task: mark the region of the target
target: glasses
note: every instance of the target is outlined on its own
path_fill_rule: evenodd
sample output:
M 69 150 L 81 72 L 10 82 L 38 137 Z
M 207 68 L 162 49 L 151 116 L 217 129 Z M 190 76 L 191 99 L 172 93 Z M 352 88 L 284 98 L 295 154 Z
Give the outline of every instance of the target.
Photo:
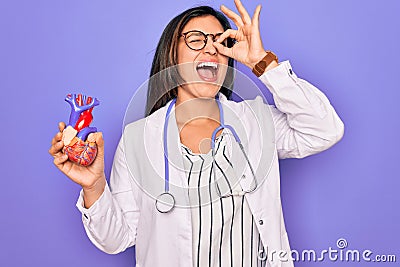
M 206 34 L 198 30 L 193 30 L 181 34 L 182 37 L 184 37 L 185 42 L 188 47 L 193 50 L 199 50 L 203 49 L 206 45 L 209 37 L 210 35 L 212 37 L 212 41 L 215 42 L 222 34 L 223 33 L 210 34 Z M 227 40 L 225 40 L 222 44 L 222 45 L 227 46 Z

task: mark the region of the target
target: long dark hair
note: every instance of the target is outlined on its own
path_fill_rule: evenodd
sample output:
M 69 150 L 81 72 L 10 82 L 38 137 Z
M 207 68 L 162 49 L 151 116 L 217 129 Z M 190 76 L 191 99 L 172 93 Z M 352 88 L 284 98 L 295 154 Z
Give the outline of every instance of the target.
M 177 85 L 182 83 L 176 80 L 181 78 L 176 69 L 171 67 L 177 65 L 177 52 L 178 40 L 181 33 L 186 24 L 193 18 L 202 16 L 211 15 L 215 17 L 221 24 L 224 30 L 232 28 L 224 14 L 208 6 L 200 6 L 186 10 L 171 20 L 164 30 L 158 44 L 153 60 L 148 87 L 146 109 L 146 116 L 151 114 L 163 106 L 172 99 L 177 97 Z M 220 90 L 229 100 L 233 91 L 227 87 L 232 88 L 233 80 L 233 74 L 234 60 L 229 57 L 228 64 L 228 68 L 225 80 Z M 227 46 L 232 47 L 234 40 L 228 37 Z

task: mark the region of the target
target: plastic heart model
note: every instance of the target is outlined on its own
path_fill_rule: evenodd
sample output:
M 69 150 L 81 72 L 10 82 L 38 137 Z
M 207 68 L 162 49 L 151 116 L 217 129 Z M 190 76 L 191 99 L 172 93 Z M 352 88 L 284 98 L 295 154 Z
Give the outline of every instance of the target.
M 63 130 L 64 153 L 68 155 L 69 160 L 78 164 L 85 166 L 89 166 L 94 161 L 97 154 L 97 146 L 94 140 L 87 140 L 88 135 L 97 131 L 97 127 L 89 127 L 93 119 L 92 113 L 93 107 L 101 104 L 97 99 L 80 94 L 68 94 L 64 101 L 69 103 L 71 107 L 71 111 L 68 126 Z

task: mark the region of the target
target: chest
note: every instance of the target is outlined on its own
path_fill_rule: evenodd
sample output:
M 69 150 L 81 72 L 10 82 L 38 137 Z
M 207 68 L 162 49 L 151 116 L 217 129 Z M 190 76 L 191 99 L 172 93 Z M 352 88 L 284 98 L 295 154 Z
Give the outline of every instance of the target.
M 202 123 L 190 123 L 183 125 L 180 129 L 179 135 L 181 143 L 187 147 L 190 148 L 193 153 L 204 154 L 208 153 L 211 148 L 211 140 L 212 134 L 216 128 L 220 125 L 219 122 L 212 120 L 208 120 Z M 222 130 L 217 132 L 216 138 L 221 134 Z

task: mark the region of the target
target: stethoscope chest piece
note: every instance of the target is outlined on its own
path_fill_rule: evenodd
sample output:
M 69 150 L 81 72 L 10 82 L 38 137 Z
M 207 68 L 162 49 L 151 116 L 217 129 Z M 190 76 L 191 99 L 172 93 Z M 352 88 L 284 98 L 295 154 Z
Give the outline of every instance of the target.
M 155 205 L 157 210 L 162 213 L 167 213 L 171 211 L 172 211 L 175 206 L 175 199 L 173 195 L 171 193 L 167 192 L 163 192 L 157 197 Z

